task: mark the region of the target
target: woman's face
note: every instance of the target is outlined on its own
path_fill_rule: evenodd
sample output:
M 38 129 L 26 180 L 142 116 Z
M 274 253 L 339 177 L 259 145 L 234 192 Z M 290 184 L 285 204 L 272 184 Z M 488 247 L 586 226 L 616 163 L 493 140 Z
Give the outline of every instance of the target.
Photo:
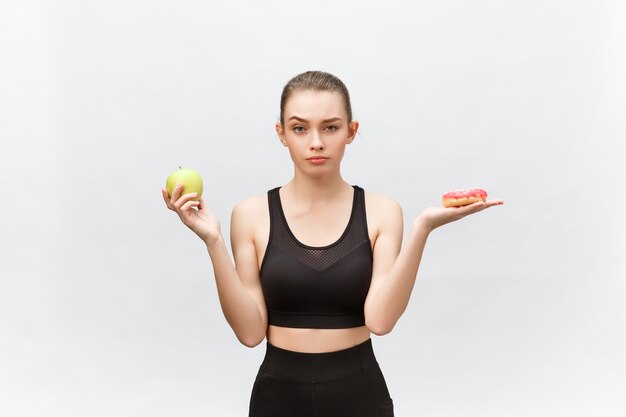
M 291 157 L 296 167 L 303 171 L 314 173 L 338 168 L 344 154 L 345 146 L 353 141 L 358 128 L 358 121 L 353 121 L 349 124 L 347 120 L 347 114 L 342 96 L 338 92 L 301 90 L 293 93 L 286 103 L 284 110 L 284 127 L 280 123 L 276 123 L 276 130 L 280 139 L 284 146 L 288 147 Z M 321 163 L 314 163 L 307 159 L 314 156 L 322 156 L 327 158 Z

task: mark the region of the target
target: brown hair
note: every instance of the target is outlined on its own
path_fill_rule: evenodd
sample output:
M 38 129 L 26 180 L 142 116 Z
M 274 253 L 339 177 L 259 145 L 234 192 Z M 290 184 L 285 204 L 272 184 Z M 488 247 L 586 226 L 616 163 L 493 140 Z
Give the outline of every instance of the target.
M 284 127 L 284 111 L 286 103 L 293 93 L 299 90 L 325 91 L 336 92 L 340 94 L 344 100 L 345 107 L 348 117 L 348 123 L 352 122 L 352 113 L 349 93 L 344 83 L 337 77 L 329 73 L 320 71 L 308 71 L 295 76 L 285 85 L 281 96 L 280 109 L 280 122 Z

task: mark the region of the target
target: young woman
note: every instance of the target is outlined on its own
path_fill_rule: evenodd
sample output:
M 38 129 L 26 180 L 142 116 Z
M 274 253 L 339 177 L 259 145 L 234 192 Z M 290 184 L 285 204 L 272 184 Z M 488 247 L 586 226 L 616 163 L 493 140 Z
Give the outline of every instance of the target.
M 384 335 L 391 331 L 408 304 L 427 237 L 437 227 L 503 202 L 495 200 L 453 208 L 428 208 L 413 220 L 408 238 L 402 247 L 403 217 L 400 205 L 393 198 L 368 192 L 357 185 L 351 185 L 342 178 L 340 169 L 346 146 L 354 140 L 359 124 L 353 119 L 348 91 L 341 80 L 329 73 L 310 71 L 296 76 L 284 86 L 280 107 L 280 119 L 275 128 L 282 145 L 288 148 L 294 167 L 294 177 L 285 184 L 239 202 L 232 210 L 230 236 L 235 265 L 231 260 L 222 236 L 219 221 L 202 200 L 194 201 L 195 194 L 181 195 L 182 183 L 177 186 L 170 197 L 164 187 L 162 191 L 166 205 L 205 242 L 213 265 L 219 298 L 225 318 L 242 344 L 253 348 L 266 339 L 266 353 L 252 388 L 248 417 L 349 417 L 393 417 L 393 401 L 373 351 L 371 334 Z

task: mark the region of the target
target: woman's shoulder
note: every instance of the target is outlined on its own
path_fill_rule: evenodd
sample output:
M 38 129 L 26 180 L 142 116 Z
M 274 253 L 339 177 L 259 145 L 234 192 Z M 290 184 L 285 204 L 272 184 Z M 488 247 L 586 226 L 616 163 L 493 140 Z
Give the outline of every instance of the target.
M 367 207 L 382 213 L 396 211 L 400 210 L 401 212 L 401 207 L 398 201 L 394 198 L 390 196 L 383 194 L 371 192 L 364 189 L 364 193 Z
M 402 227 L 403 219 L 403 213 L 400 205 L 395 198 L 388 195 L 365 191 L 365 210 L 367 214 L 369 228 L 374 231 L 376 237 L 384 230 L 396 229 Z
M 252 215 L 263 212 L 263 210 L 267 208 L 267 191 L 262 193 L 252 195 L 242 199 L 236 202 L 233 208 L 233 212 L 237 211 L 247 215 Z

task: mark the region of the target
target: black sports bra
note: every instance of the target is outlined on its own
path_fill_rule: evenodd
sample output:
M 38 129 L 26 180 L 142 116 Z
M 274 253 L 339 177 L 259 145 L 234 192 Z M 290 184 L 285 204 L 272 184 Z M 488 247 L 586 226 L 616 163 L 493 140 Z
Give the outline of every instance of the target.
M 335 242 L 327 246 L 317 247 L 306 245 L 298 241 L 288 226 L 281 204 L 278 187 L 267 191 L 270 216 L 270 231 L 268 243 L 260 270 L 261 284 L 268 312 L 268 323 L 276 326 L 302 328 L 347 328 L 365 325 L 364 305 L 371 281 L 373 260 L 372 250 L 367 227 L 365 207 L 364 190 L 357 185 L 353 185 L 354 193 L 351 215 L 348 224 L 340 238 Z

